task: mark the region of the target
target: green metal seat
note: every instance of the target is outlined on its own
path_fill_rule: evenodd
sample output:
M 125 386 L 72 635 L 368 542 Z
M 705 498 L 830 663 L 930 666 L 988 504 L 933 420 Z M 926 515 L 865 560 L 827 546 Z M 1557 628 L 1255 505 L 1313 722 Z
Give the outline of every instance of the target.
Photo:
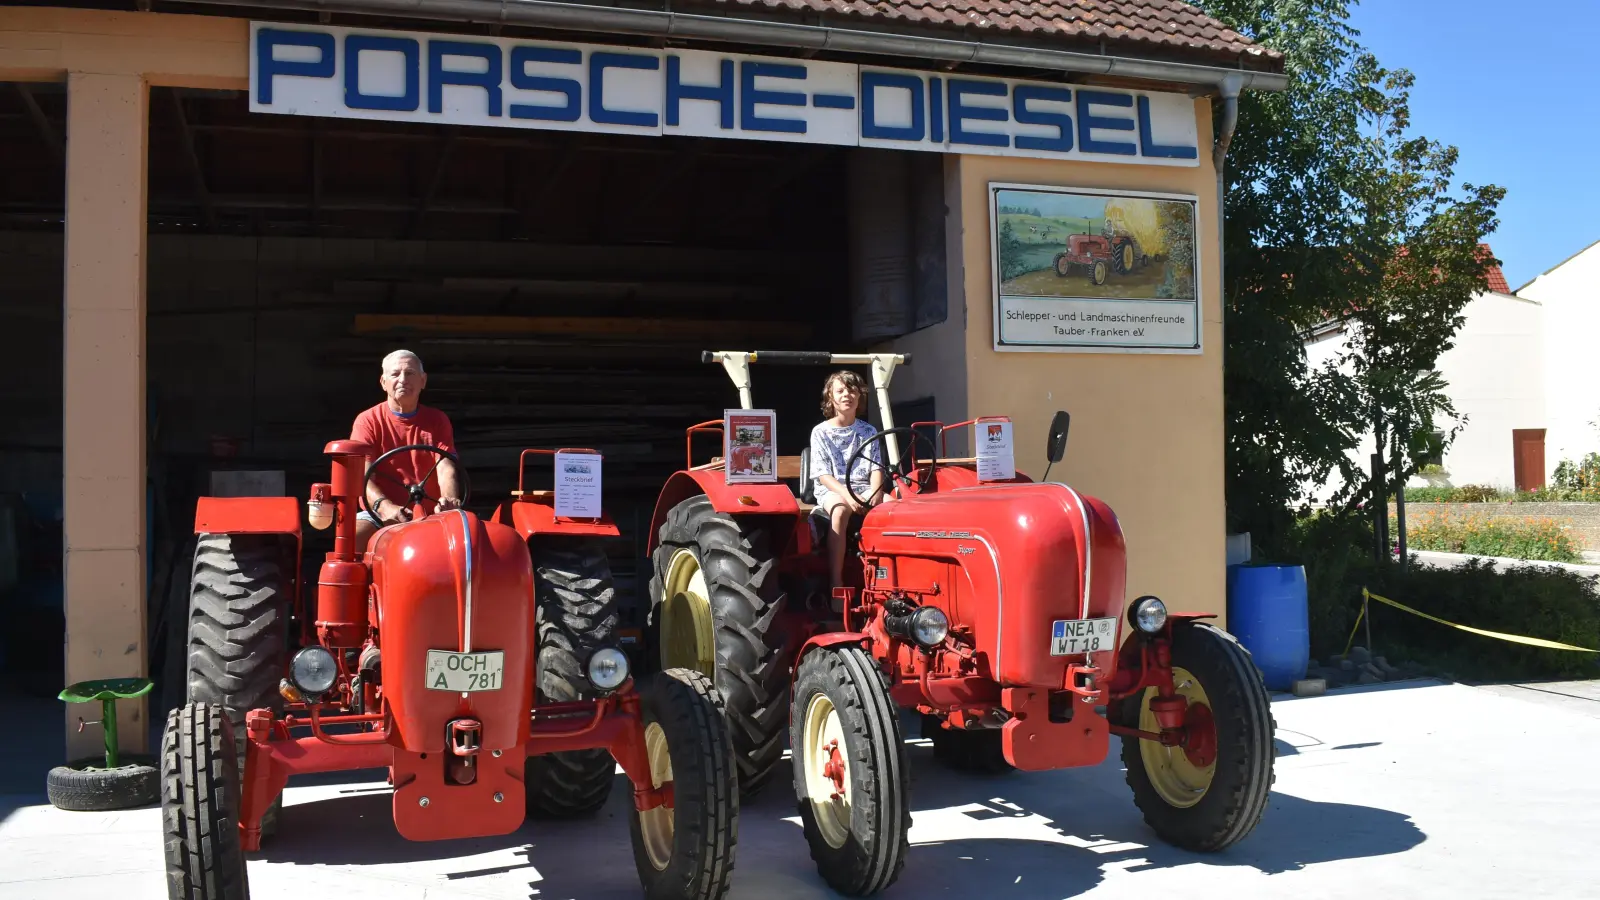
M 146 678 L 113 678 L 78 682 L 67 687 L 58 694 L 58 699 L 70 703 L 80 703 L 100 701 L 102 705 L 102 719 L 98 722 L 86 722 L 80 719 L 79 731 L 89 724 L 101 724 L 105 740 L 106 768 L 117 768 L 119 763 L 115 704 L 117 700 L 135 699 L 146 695 L 153 689 L 153 681 Z

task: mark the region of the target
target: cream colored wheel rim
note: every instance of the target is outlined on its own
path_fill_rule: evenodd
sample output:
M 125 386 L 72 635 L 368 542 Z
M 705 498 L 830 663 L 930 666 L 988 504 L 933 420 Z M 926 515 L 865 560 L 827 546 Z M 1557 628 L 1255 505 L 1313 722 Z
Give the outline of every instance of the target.
M 825 841 L 834 849 L 842 848 L 849 837 L 851 813 L 851 788 L 848 770 L 844 771 L 842 788 L 828 772 L 828 765 L 835 760 L 835 750 L 841 765 L 846 756 L 846 746 L 840 716 L 826 694 L 818 693 L 809 702 L 806 709 L 803 733 L 803 761 L 807 792 L 818 828 Z
M 1134 266 L 1134 253 L 1131 244 L 1125 244 L 1122 249 L 1123 267 L 1125 271 L 1131 271 Z
M 646 851 L 651 863 L 658 871 L 666 869 L 672 858 L 675 828 L 673 807 L 662 805 L 649 810 L 639 812 L 641 834 Z M 658 723 L 651 723 L 646 726 L 645 734 L 646 750 L 651 772 L 652 786 L 658 788 L 663 784 L 673 780 L 672 766 L 666 736 Z
M 1198 767 L 1190 760 L 1182 747 L 1168 747 L 1151 740 L 1140 740 L 1140 751 L 1146 773 L 1154 789 L 1167 804 L 1176 808 L 1189 808 L 1199 803 L 1209 789 L 1215 774 L 1215 759 L 1209 766 Z M 1205 691 L 1196 678 L 1186 669 L 1174 666 L 1173 673 L 1176 692 L 1190 703 L 1210 704 Z M 1157 695 L 1157 688 L 1146 688 L 1142 699 L 1139 729 L 1159 733 L 1160 728 L 1149 702 Z
M 714 679 L 716 660 L 713 620 L 705 575 L 694 553 L 687 549 L 680 549 L 672 556 L 665 579 L 661 631 L 663 663 L 665 667 L 679 667 L 692 669 Z

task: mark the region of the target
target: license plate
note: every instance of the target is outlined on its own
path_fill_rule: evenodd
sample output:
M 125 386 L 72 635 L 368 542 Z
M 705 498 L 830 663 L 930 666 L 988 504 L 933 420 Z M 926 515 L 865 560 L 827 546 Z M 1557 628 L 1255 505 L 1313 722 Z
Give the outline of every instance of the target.
M 503 651 L 492 651 L 469 653 L 431 650 L 426 653 L 425 685 L 428 689 L 466 693 L 498 690 L 503 685 Z
M 1058 656 L 1114 650 L 1118 618 L 1108 618 L 1073 620 L 1057 620 L 1053 622 L 1050 656 Z

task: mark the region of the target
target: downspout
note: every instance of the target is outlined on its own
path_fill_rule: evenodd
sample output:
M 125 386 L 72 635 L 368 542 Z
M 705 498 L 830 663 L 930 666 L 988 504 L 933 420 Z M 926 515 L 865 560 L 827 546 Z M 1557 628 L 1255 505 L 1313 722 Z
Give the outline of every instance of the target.
M 1226 364 L 1226 284 L 1225 278 L 1226 262 L 1224 237 L 1225 227 L 1225 168 L 1227 152 L 1237 125 L 1238 111 L 1238 100 L 1242 82 L 1237 76 L 1230 75 L 1223 78 L 1218 85 L 1224 106 L 1221 126 L 1216 136 L 1213 151 L 1213 161 L 1217 182 L 1217 222 L 1219 257 L 1219 332 L 1222 337 L 1222 348 L 1224 368 Z M 1227 531 L 1227 516 L 1225 503 L 1224 522 Z M 1226 458 L 1226 436 L 1223 451 Z

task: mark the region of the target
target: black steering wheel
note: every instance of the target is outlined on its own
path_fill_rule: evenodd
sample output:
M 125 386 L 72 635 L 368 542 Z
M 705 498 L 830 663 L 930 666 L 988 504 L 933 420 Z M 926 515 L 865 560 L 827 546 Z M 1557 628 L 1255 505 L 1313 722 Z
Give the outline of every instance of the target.
M 870 470 L 882 469 L 888 476 L 888 483 L 873 494 L 874 499 L 897 480 L 920 493 L 929 489 L 933 483 L 936 465 L 937 451 L 931 439 L 927 435 L 908 427 L 898 427 L 879 432 L 859 446 L 850 457 L 845 466 L 843 486 L 857 504 L 864 507 L 871 505 L 855 492 L 850 476 L 858 459 L 863 459 L 869 447 L 879 444 L 883 445 L 877 460 L 867 459 Z M 887 437 L 902 434 L 911 438 L 911 452 L 901 458 L 898 466 L 892 466 L 883 460 L 887 457 Z M 917 440 L 927 445 L 930 464 L 915 480 L 910 474 L 914 467 Z
M 358 501 L 359 510 L 370 514 L 374 519 L 378 519 L 376 512 L 368 505 L 367 492 L 374 476 L 378 475 L 399 486 L 407 492 L 408 502 L 404 509 L 405 518 L 410 518 L 412 508 L 432 500 L 427 494 L 425 488 L 443 460 L 447 458 L 456 464 L 456 469 L 462 483 L 461 507 L 465 507 L 470 497 L 470 481 L 456 454 L 431 445 L 423 444 L 413 444 L 395 448 L 382 454 L 368 467 Z M 415 450 L 431 452 L 439 458 L 427 474 L 415 484 L 408 484 L 386 473 L 379 471 L 379 465 L 398 453 Z

